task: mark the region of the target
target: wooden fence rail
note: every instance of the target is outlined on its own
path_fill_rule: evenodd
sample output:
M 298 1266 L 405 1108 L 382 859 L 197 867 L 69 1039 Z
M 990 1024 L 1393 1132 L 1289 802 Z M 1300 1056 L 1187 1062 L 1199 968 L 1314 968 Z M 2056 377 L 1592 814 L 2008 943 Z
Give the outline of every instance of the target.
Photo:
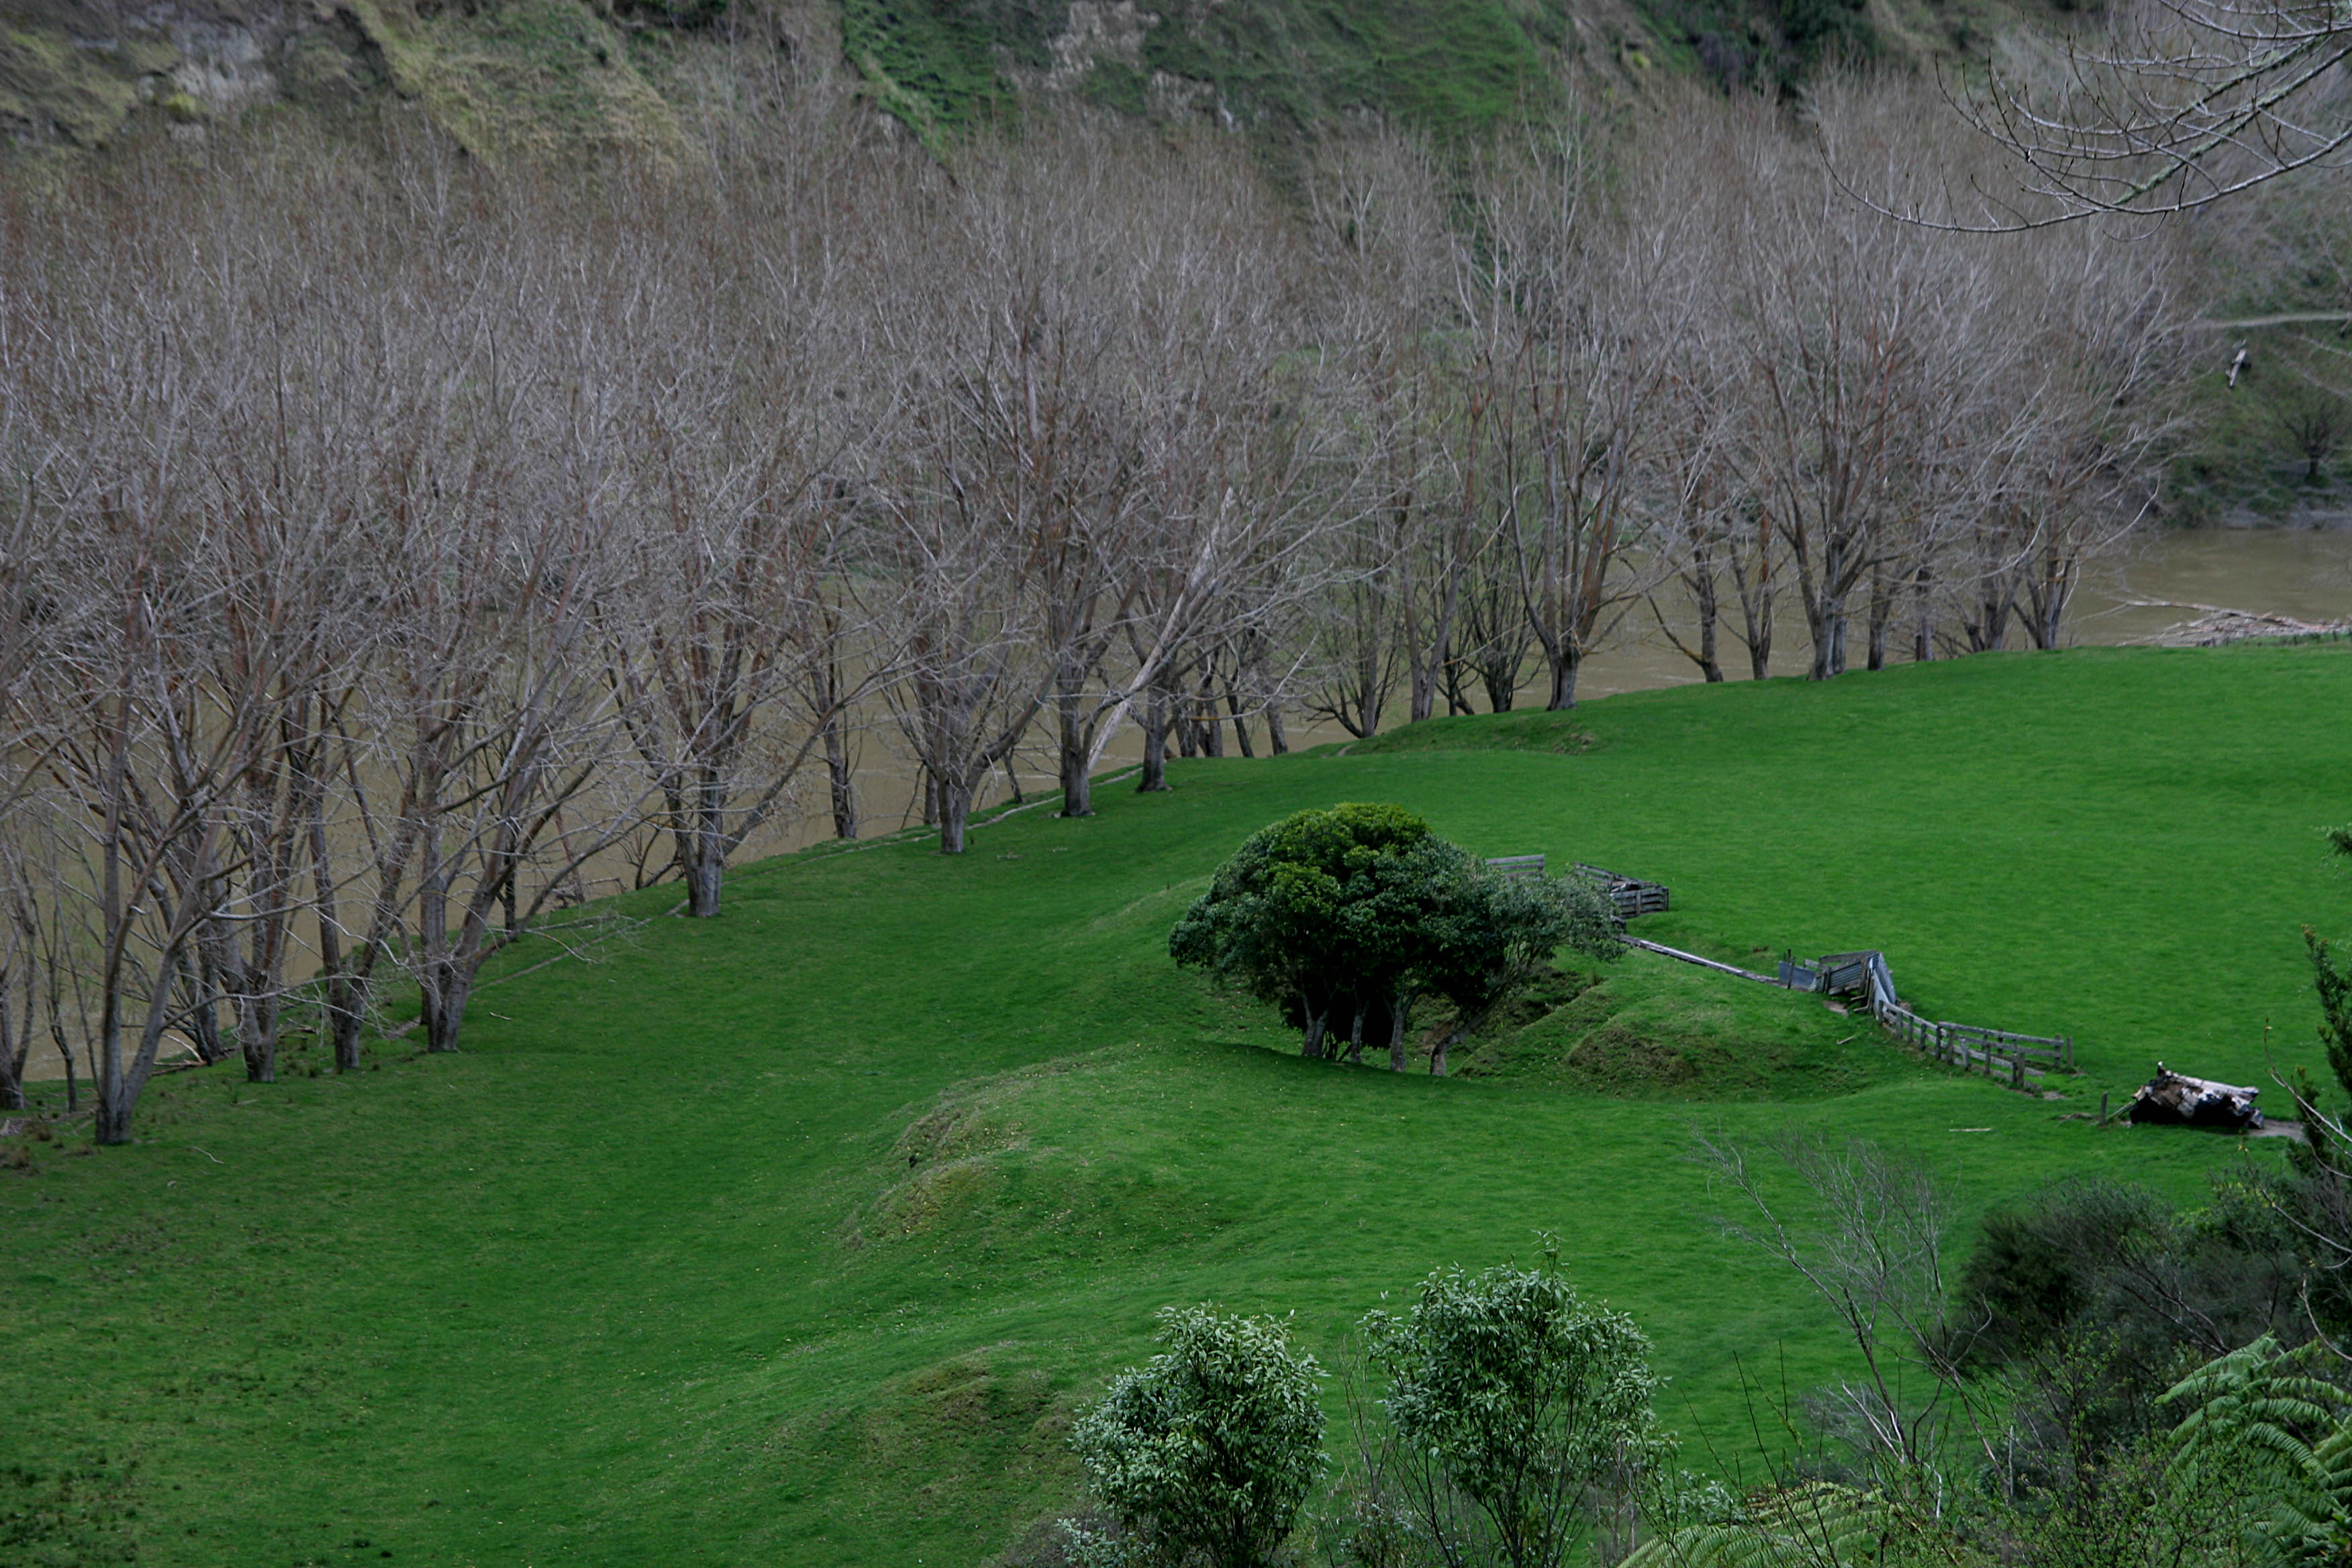
M 1774 978 L 1644 940 L 1621 934 L 1618 940 L 1627 946 L 1655 953 L 1733 976 L 1770 984 L 1779 984 Z

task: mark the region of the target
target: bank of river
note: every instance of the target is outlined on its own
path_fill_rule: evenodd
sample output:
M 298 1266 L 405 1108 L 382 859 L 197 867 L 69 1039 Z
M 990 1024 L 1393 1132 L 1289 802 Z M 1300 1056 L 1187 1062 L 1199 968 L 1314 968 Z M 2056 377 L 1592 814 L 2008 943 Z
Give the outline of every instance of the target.
M 2146 641 L 2211 607 L 2321 621 L 2352 618 L 2352 531 L 2268 529 L 2158 530 L 2137 537 L 2123 550 L 2091 571 L 2068 618 L 2065 637 L 2074 645 L 2120 645 Z M 1580 684 L 1580 697 L 1696 682 L 1699 672 L 1656 629 L 1646 608 L 1629 619 L 1626 640 L 1589 658 Z M 1801 675 L 1811 661 L 1801 609 L 1785 599 L 1776 612 L 1778 637 L 1771 667 L 1773 675 Z M 1748 672 L 1745 651 L 1726 635 L 1721 651 L 1726 673 L 1738 679 Z M 2011 626 L 2009 646 L 2030 646 L 2021 629 Z M 1907 657 L 1907 638 L 1897 657 Z

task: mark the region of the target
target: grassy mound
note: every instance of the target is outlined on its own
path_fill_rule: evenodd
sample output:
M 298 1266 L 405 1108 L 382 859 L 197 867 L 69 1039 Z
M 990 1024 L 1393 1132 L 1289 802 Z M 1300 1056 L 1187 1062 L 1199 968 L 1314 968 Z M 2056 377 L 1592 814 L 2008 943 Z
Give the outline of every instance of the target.
M 960 860 L 899 842 L 748 868 L 715 922 L 649 918 L 628 944 L 484 990 L 464 1057 L 426 1058 L 384 1045 L 372 1072 L 250 1088 L 216 1070 L 162 1081 L 133 1146 L 83 1159 L 49 1142 L 0 1186 L 0 1507 L 25 1503 L 21 1561 L 133 1542 L 148 1563 L 934 1563 L 984 1562 L 1073 1495 L 1066 1424 L 1106 1375 L 1146 1353 L 1153 1309 L 1186 1300 L 1297 1313 L 1303 1342 L 1335 1354 L 1356 1316 L 1436 1265 L 1523 1258 L 1551 1230 L 1580 1289 L 1634 1313 L 1658 1342 L 1669 1423 L 1734 1457 L 1749 1429 L 1739 1367 L 1765 1360 L 1797 1390 L 1833 1375 L 1845 1352 L 1789 1279 L 1719 1238 L 1724 1199 L 1685 1156 L 1693 1125 L 1753 1141 L 1790 1126 L 1879 1138 L 1932 1159 L 1976 1212 L 2065 1172 L 2111 1171 L 2190 1198 L 2214 1166 L 2277 1155 L 2273 1146 L 2058 1121 L 2145 1076 L 2152 1060 L 2262 1082 L 2265 1018 L 2282 1063 L 2314 1057 L 2298 922 L 2342 928 L 2350 894 L 2312 829 L 2345 816 L 2352 657 L 2320 647 L 1993 657 L 1813 685 L 1745 683 L 1611 698 L 1579 711 L 1591 750 L 1444 748 L 1177 763 L 1169 795 L 1104 792 L 1097 818 L 1063 822 L 1037 811 L 979 828 Z M 1166 929 L 1244 833 L 1292 809 L 1346 799 L 1398 800 L 1477 852 L 1588 859 L 1669 882 L 1676 910 L 1644 925 L 1662 941 L 1727 958 L 1884 946 L 1904 991 L 1937 1016 L 2077 1036 L 2086 1075 L 2055 1105 L 1928 1067 L 1815 1002 L 1634 956 L 1470 1053 L 1483 1075 L 1440 1080 L 1304 1062 L 1270 1013 L 1213 994 L 1165 960 Z M 1528 717 L 1433 729 L 1468 741 Z M 626 906 L 658 918 L 674 893 Z
M 1591 750 L 1597 741 L 1580 711 L 1558 712 L 1538 710 L 1490 715 L 1438 718 L 1389 731 L 1363 740 L 1344 743 L 1339 749 L 1349 755 L 1436 751 L 1527 751 L 1559 755 L 1574 754 Z
M 1869 1020 L 1830 1009 L 1820 998 L 1741 982 L 1638 952 L 1602 975 L 1566 977 L 1549 998 L 1538 994 L 1507 1028 L 1491 1028 L 1459 1058 L 1461 1075 L 1546 1084 L 1614 1098 L 1709 1101 L 1820 1100 L 1895 1081 L 1916 1071 L 1918 1066 L 1893 1048 Z

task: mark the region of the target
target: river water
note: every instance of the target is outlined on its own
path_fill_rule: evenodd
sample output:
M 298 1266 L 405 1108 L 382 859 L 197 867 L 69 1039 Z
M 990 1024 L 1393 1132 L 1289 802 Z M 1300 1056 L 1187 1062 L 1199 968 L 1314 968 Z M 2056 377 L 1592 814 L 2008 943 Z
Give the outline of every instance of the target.
M 2090 569 L 2068 616 L 2064 635 L 2074 645 L 2122 645 L 2147 640 L 2212 609 L 2231 609 L 2315 621 L 2352 620 L 2352 530 L 2267 529 L 2151 530 Z M 1648 607 L 1639 606 L 1622 620 L 1612 644 L 1589 656 L 1580 673 L 1579 699 L 1699 682 L 1698 668 L 1661 634 Z M 912 773 L 875 737 L 867 744 L 859 783 L 869 834 L 900 829 L 911 820 Z M 1776 606 L 1778 637 L 1770 669 L 1774 676 L 1801 675 L 1810 666 L 1810 645 L 1801 610 L 1791 597 Z M 1056 786 L 1050 750 L 1043 734 L 1019 758 L 1023 790 L 1050 794 Z M 1338 725 L 1293 713 L 1287 717 L 1288 738 L 1295 748 L 1350 739 Z M 824 819 L 803 817 L 760 850 L 803 847 L 826 836 Z M 1105 769 L 1139 762 L 1140 739 L 1131 725 L 1116 737 L 1104 756 Z M 1720 653 L 1727 677 L 1746 678 L 1748 657 L 1725 630 Z M 1533 667 L 1517 699 L 1522 707 L 1544 700 L 1544 677 Z M 1011 794 L 1001 772 L 980 795 L 982 807 L 1003 804 Z M 1403 721 L 1406 708 L 1401 692 L 1389 707 L 1386 728 Z M 2021 627 L 2011 625 L 2009 647 L 2031 646 Z M 1906 636 L 1894 637 L 1893 658 L 1908 658 Z
M 2210 609 L 2230 609 L 2321 621 L 2352 619 L 2352 530 L 2212 529 L 2154 531 L 2136 537 L 2126 549 L 2091 569 L 2066 621 L 2065 637 L 2074 645 L 2119 645 L 2147 640 Z M 1696 682 L 1699 671 L 1656 631 L 1645 608 L 1626 622 L 1624 641 L 1589 658 L 1580 679 L 1580 698 Z M 1776 611 L 1779 637 L 1771 666 L 1773 675 L 1801 675 L 1810 665 L 1810 647 L 1800 608 L 1785 599 Z M 1721 653 L 1727 676 L 1746 675 L 1746 651 L 1725 635 Z M 2010 646 L 2030 646 L 2021 629 L 2011 626 Z M 1899 657 L 1907 657 L 1908 637 L 1898 637 Z

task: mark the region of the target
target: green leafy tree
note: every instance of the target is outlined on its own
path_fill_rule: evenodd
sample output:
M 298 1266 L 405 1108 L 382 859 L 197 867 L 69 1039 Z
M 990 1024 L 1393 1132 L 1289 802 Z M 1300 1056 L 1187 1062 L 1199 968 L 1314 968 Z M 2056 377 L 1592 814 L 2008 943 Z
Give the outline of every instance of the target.
M 1398 939 L 1380 926 L 1382 914 L 1393 918 L 1405 884 L 1429 859 L 1423 847 L 1435 842 L 1425 821 L 1398 806 L 1376 805 L 1345 805 L 1295 814 L 1252 835 L 1216 874 L 1210 890 L 1190 908 L 1171 932 L 1169 951 L 1179 963 L 1208 969 L 1220 979 L 1292 1010 L 1305 1032 L 1305 1055 L 1319 1058 L 1331 1014 L 1377 984 L 1384 955 Z
M 1461 848 L 1435 837 L 1423 819 L 1392 805 L 1345 805 L 1295 814 L 1250 837 L 1171 932 L 1171 956 L 1281 1006 L 1302 1032 L 1304 1055 L 1322 1058 L 1334 1026 L 1348 1029 L 1349 1060 L 1360 1060 L 1366 1037 L 1387 1037 L 1392 1067 L 1402 1069 L 1411 1009 L 1420 996 L 1436 992 L 1454 1003 L 1459 1022 L 1448 1043 L 1483 1021 L 1496 1005 L 1542 970 L 1563 942 L 1602 961 L 1616 956 L 1613 911 L 1600 892 L 1580 881 L 1507 880 L 1494 876 Z M 1433 1072 L 1444 1071 L 1444 1047 L 1433 1058 Z
M 1541 974 L 1562 947 L 1598 963 L 1612 962 L 1623 952 L 1614 905 L 1596 887 L 1580 879 L 1507 879 L 1480 871 L 1451 889 L 1451 896 L 1423 926 L 1423 944 L 1412 973 L 1428 991 L 1442 996 L 1455 1009 L 1455 1023 L 1433 1053 L 1432 1073 L 1444 1075 L 1446 1050 L 1480 1027 L 1498 1006 Z
M 1079 1556 L 1087 1561 L 1156 1568 L 1260 1568 L 1278 1563 L 1308 1489 L 1322 1472 L 1324 1419 L 1316 1387 L 1321 1372 L 1312 1355 L 1291 1350 L 1285 1323 L 1271 1318 L 1225 1315 L 1203 1307 L 1161 1310 L 1158 1338 L 1165 1349 L 1141 1368 L 1122 1373 L 1076 1425 L 1071 1443 L 1086 1468 L 1091 1491 L 1121 1526 L 1116 1538 L 1070 1527 Z
M 1596 1530 L 1622 1524 L 1640 1489 L 1668 1459 L 1672 1444 L 1654 1426 L 1648 1341 L 1628 1316 L 1584 1303 L 1559 1274 L 1549 1247 L 1540 1268 L 1495 1268 L 1470 1276 L 1457 1268 L 1429 1275 L 1412 1310 L 1402 1318 L 1376 1311 L 1362 1325 L 1374 1359 L 1391 1380 L 1386 1406 L 1406 1460 L 1405 1489 L 1421 1531 L 1446 1563 L 1496 1560 L 1518 1568 L 1554 1568 Z

